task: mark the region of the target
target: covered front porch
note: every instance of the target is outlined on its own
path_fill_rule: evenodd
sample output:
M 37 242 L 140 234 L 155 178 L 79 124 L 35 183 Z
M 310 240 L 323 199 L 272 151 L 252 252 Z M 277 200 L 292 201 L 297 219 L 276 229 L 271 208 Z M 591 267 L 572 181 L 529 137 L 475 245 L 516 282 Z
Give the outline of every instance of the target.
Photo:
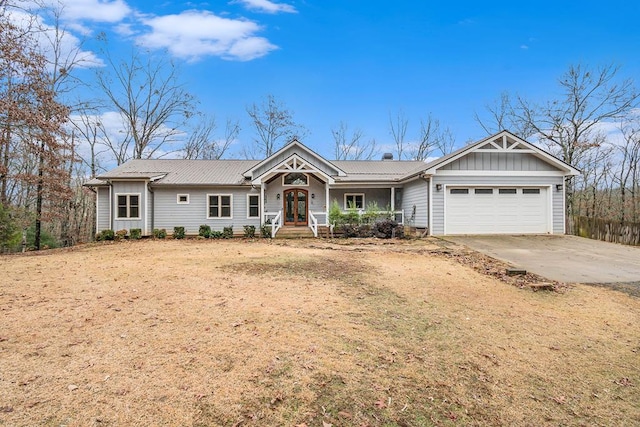
M 397 222 L 404 223 L 404 213 L 401 208 L 401 185 L 388 182 L 339 182 L 347 177 L 346 173 L 334 164 L 324 159 L 297 141 L 292 143 L 245 173 L 245 177 L 250 180 L 253 191 L 259 191 L 260 199 L 260 223 L 269 228 L 273 238 L 284 226 L 297 228 L 308 227 L 317 238 L 320 227 L 327 227 L 331 226 L 330 211 L 337 208 L 353 215 L 364 215 L 373 211 L 390 212 Z
M 338 209 L 344 215 L 360 218 L 360 222 L 372 221 L 378 218 L 390 218 L 403 226 L 405 219 L 405 213 L 401 206 L 401 189 L 393 186 L 387 187 L 343 187 L 335 188 L 327 182 L 322 181 L 312 173 L 283 173 L 261 187 L 264 203 L 261 223 L 270 228 L 272 237 L 276 236 L 283 227 L 290 229 L 296 227 L 309 227 L 314 237 L 318 236 L 322 227 L 332 228 L 331 211 Z M 289 231 L 292 235 L 296 233 Z

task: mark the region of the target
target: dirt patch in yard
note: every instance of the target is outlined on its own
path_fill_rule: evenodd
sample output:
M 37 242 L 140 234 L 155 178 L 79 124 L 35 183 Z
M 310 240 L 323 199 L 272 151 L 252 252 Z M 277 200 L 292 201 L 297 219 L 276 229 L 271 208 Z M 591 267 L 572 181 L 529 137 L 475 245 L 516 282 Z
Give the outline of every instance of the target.
M 531 292 L 479 272 L 483 261 L 459 262 L 458 257 L 429 240 L 394 242 L 305 240 L 280 242 L 250 241 L 147 241 L 89 246 L 37 256 L 1 256 L 0 305 L 2 324 L 0 331 L 0 425 L 94 425 L 295 426 L 556 425 L 631 425 L 640 423 L 639 369 L 640 335 L 640 300 L 604 289 L 576 285 L 562 293 Z

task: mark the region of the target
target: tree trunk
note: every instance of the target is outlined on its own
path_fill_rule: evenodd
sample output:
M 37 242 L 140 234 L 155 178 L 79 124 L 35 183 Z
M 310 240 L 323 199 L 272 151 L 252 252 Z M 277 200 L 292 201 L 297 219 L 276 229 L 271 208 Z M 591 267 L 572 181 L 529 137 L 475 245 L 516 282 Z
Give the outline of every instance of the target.
M 40 145 L 39 161 L 38 166 L 38 176 L 36 198 L 36 218 L 35 222 L 34 245 L 36 250 L 41 250 L 41 229 L 42 215 L 43 193 L 44 181 L 43 183 L 45 148 L 45 143 L 43 140 Z

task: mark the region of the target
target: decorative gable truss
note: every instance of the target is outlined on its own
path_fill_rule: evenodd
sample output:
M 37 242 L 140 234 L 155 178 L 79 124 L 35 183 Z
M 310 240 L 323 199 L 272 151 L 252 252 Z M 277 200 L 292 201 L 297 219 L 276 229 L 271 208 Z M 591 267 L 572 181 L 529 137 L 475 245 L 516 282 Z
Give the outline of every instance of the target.
M 270 169 L 260 176 L 257 177 L 252 180 L 252 184 L 257 185 L 267 181 L 273 176 L 278 174 L 296 173 L 314 174 L 314 175 L 322 177 L 325 182 L 332 184 L 335 182 L 333 178 L 306 160 L 296 154 L 294 154 L 274 167 Z
M 532 144 L 507 131 L 503 131 L 488 138 L 469 145 L 428 164 L 425 173 L 427 175 L 446 174 L 447 175 L 468 173 L 513 176 L 526 174 L 531 175 L 539 174 L 552 175 L 578 175 L 580 171 Z
M 487 151 L 490 152 L 511 152 L 515 150 L 521 153 L 535 153 L 536 151 L 525 145 L 523 142 L 511 137 L 504 132 L 502 135 L 477 148 L 476 147 L 476 151 L 483 152 Z

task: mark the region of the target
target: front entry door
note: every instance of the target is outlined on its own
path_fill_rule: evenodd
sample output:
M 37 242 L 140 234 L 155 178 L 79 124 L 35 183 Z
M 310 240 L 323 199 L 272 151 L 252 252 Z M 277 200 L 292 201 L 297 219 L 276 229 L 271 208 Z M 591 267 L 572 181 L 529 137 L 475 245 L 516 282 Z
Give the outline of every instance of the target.
M 308 193 L 306 190 L 298 189 L 284 190 L 284 203 L 285 225 L 308 225 L 307 215 L 308 217 L 308 206 L 307 202 L 308 198 Z

